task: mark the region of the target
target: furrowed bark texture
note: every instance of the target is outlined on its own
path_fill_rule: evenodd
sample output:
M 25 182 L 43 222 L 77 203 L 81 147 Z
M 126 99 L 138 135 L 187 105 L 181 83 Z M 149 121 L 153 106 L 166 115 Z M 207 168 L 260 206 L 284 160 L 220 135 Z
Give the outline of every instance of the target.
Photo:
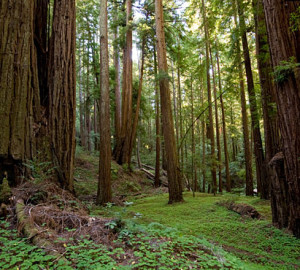
M 107 15 L 107 0 L 101 0 L 100 5 L 100 82 L 101 86 L 100 103 L 100 148 L 99 171 L 99 180 L 97 198 L 97 203 L 104 205 L 112 200 L 111 181 L 111 150 L 110 127 L 110 110 L 109 87 L 109 65 L 108 42 Z
M 172 106 L 171 102 L 169 84 L 169 80 L 167 76 L 168 72 L 166 53 L 164 26 L 163 9 L 162 0 L 155 0 L 155 13 L 156 23 L 157 45 L 158 60 L 159 78 L 161 105 L 162 114 L 163 132 L 165 145 L 165 149 L 167 162 L 167 167 L 169 186 L 169 203 L 178 202 L 183 201 L 182 192 L 182 186 L 181 182 L 179 169 L 178 164 L 178 160 L 176 150 L 176 146 L 172 113 Z
M 0 8 L 0 106 L 0 117 L 1 121 L 0 144 L 0 157 L 5 158 L 10 157 L 15 160 L 23 160 L 32 156 L 33 148 L 33 128 L 34 120 L 33 101 L 34 97 L 38 96 L 38 90 L 37 67 L 33 36 L 34 8 L 34 4 L 32 0 L 26 0 L 24 1 L 1 1 Z M 34 101 L 39 104 L 39 100 Z
M 128 28 L 126 34 L 126 42 L 124 50 L 123 61 L 123 72 L 122 95 L 122 110 L 121 129 L 120 138 L 118 143 L 115 148 L 114 157 L 119 164 L 129 163 L 130 151 L 130 147 L 132 124 L 132 24 L 132 0 L 126 0 L 126 25 Z
M 76 75 L 75 64 L 75 0 L 57 0 L 54 2 L 53 17 L 52 34 L 50 42 L 49 71 L 49 95 L 50 93 L 49 106 L 50 113 L 49 120 L 49 125 L 51 137 L 51 147 L 54 164 L 58 173 L 58 177 L 64 188 L 73 191 L 73 175 L 74 163 L 75 141 L 75 106 L 76 86 L 75 75 Z
M 276 96 L 279 119 L 280 132 L 283 144 L 283 150 L 286 179 L 288 186 L 288 204 L 289 208 L 288 227 L 296 237 L 300 237 L 300 145 L 300 72 L 299 67 L 290 69 L 284 76 L 284 80 L 276 83 Z M 264 6 L 272 63 L 274 69 L 283 64 L 282 61 L 291 61 L 292 56 L 298 64 L 300 61 L 300 37 L 299 26 L 294 32 L 291 28 L 290 22 L 291 14 L 299 8 L 300 3 L 289 1 L 283 2 L 279 0 L 263 0 Z
M 265 18 L 263 7 L 262 0 L 253 0 L 254 13 L 255 17 L 256 50 L 257 54 L 257 60 L 260 82 L 261 87 L 262 103 L 264 126 L 265 155 L 265 164 L 267 172 L 267 176 L 265 181 L 262 181 L 262 186 L 260 194 L 262 199 L 270 199 L 272 172 L 267 165 L 279 150 L 279 134 L 277 120 L 278 120 L 277 111 L 274 105 L 276 104 L 275 95 L 275 86 L 273 82 L 271 60 L 269 54 L 269 46 L 267 38 Z M 271 200 L 276 199 L 273 196 Z

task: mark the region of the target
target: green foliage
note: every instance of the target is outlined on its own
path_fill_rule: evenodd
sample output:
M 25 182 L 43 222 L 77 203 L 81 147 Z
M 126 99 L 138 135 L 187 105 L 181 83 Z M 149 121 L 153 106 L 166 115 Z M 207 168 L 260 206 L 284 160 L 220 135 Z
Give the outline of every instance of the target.
M 35 183 L 37 184 L 42 182 L 48 179 L 53 175 L 55 168 L 54 166 L 53 168 L 52 162 L 41 162 L 38 156 L 31 160 L 27 160 L 25 164 L 24 162 L 23 165 L 29 169 L 30 169 L 31 175 L 32 176 L 31 180 Z
M 300 7 L 298 7 L 296 11 L 290 14 L 290 25 L 291 25 L 290 27 L 293 32 L 298 31 L 300 30 Z
M 297 63 L 295 57 L 291 57 L 288 61 L 281 61 L 280 65 L 276 67 L 275 68 L 274 75 L 274 79 L 277 84 L 282 84 L 287 80 L 289 76 L 293 74 L 295 69 L 300 67 L 300 63 Z
M 230 195 L 216 196 L 196 193 L 196 197 L 192 198 L 192 194 L 186 193 L 184 199 L 186 203 L 173 205 L 166 204 L 167 200 L 167 194 L 137 200 L 131 208 L 132 212 L 139 212 L 144 215 L 138 221 L 144 224 L 152 222 L 158 222 L 164 225 L 178 230 L 178 234 L 185 235 L 192 235 L 201 239 L 203 237 L 208 240 L 223 246 L 231 253 L 243 260 L 244 265 L 244 269 L 292 269 L 300 267 L 299 261 L 297 257 L 300 251 L 300 241 L 288 234 L 274 227 L 270 224 L 271 220 L 270 206 L 268 201 L 261 200 L 257 198 Z M 224 207 L 215 204 L 219 201 L 223 201 L 245 203 L 253 206 L 262 214 L 264 218 L 259 220 L 246 219 Z
M 57 266 L 56 270 L 57 269 L 69 269 L 67 268 L 63 268 L 62 266 L 66 267 L 65 262 L 59 260 L 55 257 L 47 254 L 41 249 L 35 246 L 28 244 L 25 239 L 18 238 L 16 230 L 9 230 L 9 223 L 0 220 L 0 269 L 20 269 L 24 270 L 53 269 Z

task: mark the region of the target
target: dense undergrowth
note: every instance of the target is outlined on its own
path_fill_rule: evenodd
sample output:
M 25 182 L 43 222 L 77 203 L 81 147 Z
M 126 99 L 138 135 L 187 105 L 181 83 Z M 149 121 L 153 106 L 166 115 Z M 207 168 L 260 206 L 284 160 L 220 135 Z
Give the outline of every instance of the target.
M 97 182 L 97 158 L 82 153 L 77 161 L 76 176 L 76 190 L 78 197 L 82 199 L 91 216 L 91 220 L 103 217 L 104 224 L 100 227 L 108 234 L 112 236 L 110 241 L 95 241 L 94 230 L 89 230 L 89 224 L 79 228 L 66 226 L 54 241 L 53 246 L 41 248 L 34 246 L 31 242 L 32 238 L 20 238 L 14 222 L 0 221 L 0 269 L 101 269 L 105 270 L 116 269 L 253 269 L 300 269 L 300 241 L 289 234 L 272 226 L 269 202 L 256 198 L 227 194 L 215 196 L 209 194 L 197 193 L 195 198 L 188 192 L 184 193 L 184 203 L 167 205 L 168 197 L 164 189 L 154 189 L 149 181 L 139 172 L 132 173 L 127 170 L 113 163 L 112 168 L 114 192 L 115 202 L 104 207 L 99 207 L 94 205 L 95 194 Z M 251 205 L 257 209 L 263 217 L 259 220 L 243 217 L 236 213 L 229 210 L 221 205 L 232 201 Z M 73 210 L 69 206 L 65 209 L 62 204 L 57 211 L 61 208 L 62 214 L 67 211 L 78 211 L 78 202 Z M 42 234 L 48 234 L 46 223 L 39 224 Z M 48 201 L 53 203 L 64 198 L 55 198 L 54 202 L 48 195 Z

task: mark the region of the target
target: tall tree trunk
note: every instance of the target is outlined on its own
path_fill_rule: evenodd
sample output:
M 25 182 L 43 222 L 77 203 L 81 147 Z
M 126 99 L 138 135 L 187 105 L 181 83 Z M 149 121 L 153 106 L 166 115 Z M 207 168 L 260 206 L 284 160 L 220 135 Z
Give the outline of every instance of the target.
M 154 64 L 155 84 L 155 100 L 156 120 L 156 152 L 155 179 L 154 183 L 155 187 L 159 187 L 160 183 L 160 118 L 159 97 L 158 80 L 157 82 L 158 77 L 157 66 L 156 47 L 154 44 Z
M 115 77 L 115 126 L 115 138 L 116 138 L 115 142 L 117 145 L 120 139 L 121 125 L 121 102 L 120 83 L 120 69 L 119 52 L 120 54 L 119 48 L 117 43 L 115 42 L 114 45 L 114 57 Z M 114 38 L 115 40 L 116 41 L 118 37 L 118 27 L 116 27 L 114 31 Z M 117 16 L 116 15 L 115 20 L 117 20 Z
M 288 228 L 293 232 L 296 237 L 300 237 L 300 145 L 300 72 L 299 67 L 290 70 L 284 74 L 284 78 L 280 81 L 276 77 L 275 71 L 276 91 L 276 99 L 279 117 L 279 124 L 283 145 L 284 162 L 286 178 L 288 185 L 288 203 L 289 207 Z M 277 0 L 264 0 L 264 7 L 273 69 L 283 65 L 282 61 L 292 61 L 291 58 L 294 57 L 296 63 L 300 63 L 300 36 L 299 27 L 294 31 L 292 31 L 290 23 L 291 14 L 299 10 L 300 2 L 284 2 Z
M 156 26 L 157 44 L 158 60 L 160 92 L 161 100 L 161 104 L 163 127 L 164 138 L 166 151 L 167 163 L 167 167 L 169 186 L 169 203 L 178 202 L 183 201 L 182 192 L 182 187 L 178 165 L 178 160 L 177 155 L 173 121 L 171 103 L 169 84 L 169 81 L 167 77 L 168 71 L 166 52 L 165 37 L 164 26 L 163 9 L 162 0 L 155 0 L 155 14 Z
M 219 60 L 219 53 L 217 48 L 216 59 L 217 57 L 218 80 L 220 95 L 220 102 L 222 114 L 223 137 L 224 151 L 225 161 L 226 181 L 226 190 L 227 192 L 231 192 L 231 178 L 229 168 L 229 158 L 227 140 L 227 132 L 225 116 L 225 112 L 223 98 L 222 90 L 221 77 L 220 67 Z
M 234 136 L 231 136 L 232 140 L 232 160 L 235 161 L 236 161 L 237 152 L 236 141 Z M 232 106 L 230 110 L 230 116 L 231 124 L 233 127 L 234 123 L 233 110 Z
M 25 159 L 30 159 L 36 154 L 34 133 L 38 133 L 41 126 L 45 124 L 41 120 L 40 100 L 37 57 L 36 48 L 34 42 L 34 15 L 35 9 L 34 2 L 30 0 L 22 1 L 2 1 L 0 5 L 0 88 L 0 117 L 1 121 L 0 144 L 0 170 L 1 176 L 7 171 L 9 183 L 16 184 L 15 167 Z
M 197 176 L 195 162 L 195 131 L 194 112 L 194 102 L 193 83 L 193 79 L 191 75 L 191 110 L 192 128 L 192 134 L 191 132 L 192 140 L 192 170 L 191 168 L 192 183 L 193 197 L 195 197 L 195 193 L 197 190 Z
M 59 179 L 64 187 L 72 191 L 74 190 L 73 183 L 74 156 L 75 150 L 75 121 L 76 113 L 75 109 L 76 101 L 76 86 L 75 41 L 75 36 L 76 32 L 75 25 L 75 0 L 54 0 L 52 34 L 50 42 L 49 73 L 49 81 L 48 79 L 50 97 L 49 102 L 50 115 L 49 120 L 49 128 L 51 136 L 51 146 L 54 163 L 58 174 Z
M 206 10 L 204 0 L 202 0 L 203 12 L 203 16 L 205 32 L 206 46 L 206 66 L 207 88 L 208 97 L 209 109 L 209 118 L 208 135 L 210 140 L 211 148 L 211 173 L 212 177 L 213 193 L 216 194 L 217 190 L 217 178 L 216 173 L 215 158 L 216 160 L 215 153 L 215 148 L 214 131 L 213 120 L 212 101 L 211 92 L 210 75 L 210 71 L 209 50 L 209 36 L 207 22 L 206 14 Z
M 129 163 L 130 151 L 131 151 L 130 146 L 131 137 L 132 129 L 131 130 L 132 124 L 132 24 L 132 0 L 126 0 L 126 24 L 127 28 L 126 37 L 126 42 L 123 57 L 123 76 L 122 99 L 122 110 L 121 129 L 120 140 L 115 149 L 114 157 L 119 164 Z
M 83 84 L 82 75 L 83 66 L 82 63 L 82 57 L 80 53 L 79 54 L 79 105 L 80 131 L 80 139 L 81 145 L 85 150 L 86 146 L 86 140 L 85 131 L 84 106 L 84 101 L 82 89 Z
M 239 14 L 240 28 L 242 39 L 243 50 L 245 67 L 247 79 L 248 90 L 250 107 L 251 117 L 251 122 L 253 134 L 254 150 L 255 159 L 256 163 L 256 170 L 257 182 L 258 190 L 261 191 L 261 187 L 268 187 L 267 178 L 267 174 L 262 142 L 260 128 L 259 118 L 255 92 L 254 88 L 254 84 L 249 51 L 248 43 L 246 33 L 246 28 L 245 21 L 242 4 L 237 0 L 238 6 L 237 4 Z
M 178 101 L 179 119 L 179 130 L 180 136 L 179 134 L 180 142 L 183 138 L 183 134 L 182 107 L 182 102 L 181 83 L 181 75 L 180 71 L 181 59 L 180 54 L 178 51 L 177 60 L 178 62 L 177 67 L 177 71 L 178 89 Z M 184 160 L 183 149 L 183 145 L 181 142 L 181 146 L 178 150 L 180 157 L 180 169 L 182 176 L 184 172 Z M 180 44 L 178 49 L 179 51 L 180 49 Z
M 131 137 L 129 148 L 128 166 L 130 169 L 131 157 L 133 148 L 135 144 L 136 138 L 137 129 L 139 120 L 140 107 L 141 103 L 141 99 L 143 84 L 144 68 L 145 48 L 145 38 L 144 36 L 142 43 L 142 54 L 141 59 L 140 74 L 138 91 L 136 109 L 135 114 L 133 122 Z
M 217 89 L 215 75 L 215 69 L 212 55 L 211 48 L 212 47 L 209 48 L 210 54 L 210 58 L 212 67 L 213 85 L 213 90 L 215 102 L 214 103 L 215 107 L 215 111 L 216 131 L 216 138 L 217 146 L 218 154 L 217 152 L 218 168 L 219 192 L 222 192 L 223 190 L 222 175 L 222 169 L 221 150 L 220 138 L 219 127 L 219 116 L 218 112 L 217 93 Z
M 101 204 L 104 205 L 112 200 L 111 181 L 111 150 L 110 127 L 110 115 L 109 82 L 109 63 L 108 40 L 108 31 L 107 4 L 107 0 L 101 0 L 100 3 L 100 79 L 101 83 L 100 106 L 100 148 L 99 171 L 99 179 L 97 197 L 97 204 Z
M 246 100 L 244 82 L 243 73 L 242 62 L 241 57 L 240 42 L 241 41 L 237 40 L 237 55 L 238 67 L 240 86 L 241 105 L 242 119 L 243 129 L 244 151 L 246 170 L 246 195 L 251 196 L 253 196 L 253 183 L 252 164 L 252 160 L 249 140 L 249 136 L 248 119 L 247 113 Z M 236 26 L 238 26 L 237 19 L 235 0 L 233 1 L 234 13 L 234 18 Z
M 175 80 L 174 71 L 173 60 L 171 63 L 172 75 L 172 79 L 173 97 L 173 112 L 175 120 L 176 142 L 177 147 L 179 143 L 179 134 L 178 121 L 178 117 L 177 100 L 176 91 Z
M 259 73 L 261 89 L 264 126 L 265 152 L 265 165 L 267 169 L 267 181 L 262 181 L 261 198 L 264 199 L 269 199 L 270 197 L 272 175 L 272 171 L 268 168 L 268 164 L 275 155 L 276 153 L 280 151 L 279 146 L 279 135 L 277 121 L 277 112 L 273 105 L 276 103 L 275 98 L 275 86 L 273 82 L 271 60 L 269 56 L 269 47 L 267 39 L 264 11 L 263 10 L 262 0 L 253 0 L 255 20 L 256 48 L 258 69 Z M 276 203 L 274 196 L 271 200 Z
M 204 192 L 205 194 L 206 184 L 206 139 L 205 141 L 206 135 L 206 127 L 205 118 L 204 116 L 202 122 L 201 120 L 202 138 L 202 180 L 203 178 L 202 187 L 202 192 Z M 201 106 L 203 109 L 204 103 L 204 90 L 202 86 L 201 95 Z

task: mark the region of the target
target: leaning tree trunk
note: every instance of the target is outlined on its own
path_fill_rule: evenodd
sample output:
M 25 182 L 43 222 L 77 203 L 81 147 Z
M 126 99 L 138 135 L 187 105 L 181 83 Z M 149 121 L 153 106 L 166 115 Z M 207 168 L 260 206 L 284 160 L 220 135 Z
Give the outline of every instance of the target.
M 168 75 L 168 70 L 166 52 L 165 37 L 164 26 L 163 9 L 162 0 L 155 0 L 155 15 L 156 23 L 157 45 L 159 75 L 159 77 L 161 104 L 164 140 L 165 144 L 165 148 L 167 161 L 167 167 L 169 186 L 169 203 L 178 202 L 183 201 L 182 192 L 182 186 L 178 164 L 178 160 L 176 148 L 176 144 L 174 131 L 174 127 L 172 113 L 172 108 L 170 94 Z
M 300 30 L 298 25 L 295 30 L 291 26 L 291 14 L 299 10 L 300 2 L 283 2 L 279 0 L 264 0 L 264 6 L 272 63 L 275 72 L 276 90 L 276 99 L 279 117 L 279 122 L 280 132 L 283 144 L 283 150 L 286 179 L 288 186 L 288 201 L 289 207 L 288 228 L 293 232 L 296 237 L 300 237 L 300 142 L 300 68 L 293 65 L 293 61 L 299 64 L 300 60 Z M 280 72 L 279 67 L 285 65 L 282 61 L 290 62 L 290 68 Z M 273 213 L 277 209 L 272 209 Z
M 57 172 L 58 177 L 63 187 L 72 191 L 74 190 L 73 183 L 74 156 L 75 148 L 75 110 L 76 84 L 75 77 L 76 73 L 75 66 L 75 21 L 75 0 L 54 0 L 52 34 L 50 42 L 49 61 L 49 91 L 50 95 L 49 104 L 49 131 L 51 135 L 51 146 L 53 162 Z

